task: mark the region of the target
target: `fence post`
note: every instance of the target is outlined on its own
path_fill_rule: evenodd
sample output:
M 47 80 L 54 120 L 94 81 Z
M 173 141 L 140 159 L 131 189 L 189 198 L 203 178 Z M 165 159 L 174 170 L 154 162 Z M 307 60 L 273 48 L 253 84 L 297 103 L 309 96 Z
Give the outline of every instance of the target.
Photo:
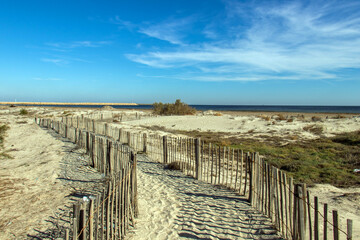
M 324 238 L 322 239 L 327 240 L 327 229 L 328 213 L 328 206 L 326 202 L 324 205 L 324 216 L 323 231 L 323 236 Z
M 297 184 L 294 187 L 294 194 L 293 211 L 293 223 L 292 221 L 293 227 L 293 234 L 292 239 L 295 240 L 299 239 L 299 203 L 299 191 L 298 193 L 300 186 L 299 188 Z
M 197 138 L 195 140 L 195 159 L 196 175 L 196 179 L 199 180 L 200 176 L 200 140 L 201 139 Z
M 248 200 L 252 206 L 253 202 L 253 159 L 252 154 L 250 158 L 248 158 L 249 166 L 249 196 Z
M 352 240 L 352 224 L 353 226 L 352 221 L 351 219 L 347 219 L 347 240 Z
M 82 240 L 86 240 L 86 205 L 85 203 L 83 209 L 80 210 L 79 223 L 79 232 L 80 234 L 79 239 Z
M 133 152 L 131 152 L 131 158 L 133 166 L 132 169 L 132 182 L 133 200 L 133 204 L 134 216 L 137 217 L 139 212 L 138 205 L 138 199 L 137 182 L 137 157 L 135 153 Z
M 143 135 L 143 153 L 146 153 L 147 149 L 147 135 L 145 132 Z
M 94 238 L 94 200 L 92 199 L 90 199 L 90 203 L 89 216 L 89 240 L 93 240 Z
M 129 132 L 127 132 L 127 134 L 128 146 L 131 147 L 131 133 Z
M 78 232 L 79 216 L 80 205 L 78 204 L 74 204 L 73 207 L 73 239 L 75 240 L 79 239 L 77 237 Z
M 298 187 L 299 202 L 298 204 L 299 210 L 298 208 L 299 214 L 299 238 L 300 240 L 304 240 L 305 238 L 305 219 L 304 208 L 305 194 L 303 191 L 303 184 L 300 184 L 296 187 Z
M 319 240 L 319 217 L 318 202 L 318 198 L 316 195 L 314 198 L 314 238 L 315 240 Z
M 168 158 L 167 145 L 167 136 L 163 136 L 163 151 L 164 163 L 166 164 L 168 162 Z
M 333 210 L 333 230 L 334 240 L 339 240 L 339 235 L 338 220 L 338 212 L 335 210 Z

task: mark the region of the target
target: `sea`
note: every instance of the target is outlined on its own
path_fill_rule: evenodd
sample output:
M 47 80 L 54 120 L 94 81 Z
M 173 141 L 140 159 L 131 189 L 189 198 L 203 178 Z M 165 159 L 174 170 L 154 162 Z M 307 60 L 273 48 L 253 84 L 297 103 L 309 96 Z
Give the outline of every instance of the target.
M 220 111 L 234 111 L 273 112 L 290 112 L 313 113 L 351 113 L 355 114 L 360 113 L 360 106 L 316 106 L 286 105 L 188 105 L 199 111 L 205 111 L 209 110 Z M 110 106 L 118 109 L 152 109 L 152 105 L 148 104 L 140 104 L 138 105 L 134 105 L 128 106 L 124 105 L 118 106 Z M 99 108 L 103 107 L 105 105 L 68 105 L 37 105 L 35 106 L 51 107 L 63 107 Z M 33 106 L 35 105 L 22 105 L 25 106 Z

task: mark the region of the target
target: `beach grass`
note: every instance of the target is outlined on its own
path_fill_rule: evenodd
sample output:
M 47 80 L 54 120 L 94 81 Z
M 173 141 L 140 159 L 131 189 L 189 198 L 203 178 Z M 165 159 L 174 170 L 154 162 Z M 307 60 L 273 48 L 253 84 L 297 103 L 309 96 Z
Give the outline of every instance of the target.
M 281 138 L 264 136 L 261 141 L 257 139 L 232 137 L 227 138 L 225 133 L 190 131 L 180 131 L 174 130 L 170 131 L 161 127 L 156 127 L 154 129 L 187 135 L 196 138 L 200 138 L 206 142 L 218 145 L 231 147 L 242 150 L 245 152 L 259 152 L 265 159 L 269 163 L 285 171 L 298 182 L 306 183 L 310 185 L 317 183 L 322 183 L 331 184 L 339 187 L 360 186 L 360 174 L 354 172 L 354 169 L 360 169 L 360 131 L 340 134 L 334 137 L 327 138 L 323 137 L 315 140 L 306 140 L 284 143 Z M 315 130 L 320 132 L 320 129 Z

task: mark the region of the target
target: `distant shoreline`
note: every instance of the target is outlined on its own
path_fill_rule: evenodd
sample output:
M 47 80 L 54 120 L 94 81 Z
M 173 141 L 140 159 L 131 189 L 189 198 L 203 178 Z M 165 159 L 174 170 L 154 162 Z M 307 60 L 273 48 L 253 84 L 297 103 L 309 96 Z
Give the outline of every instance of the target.
M 188 105 L 201 112 L 212 110 L 218 112 L 226 112 L 230 113 L 233 112 L 266 113 L 270 114 L 275 113 L 309 113 L 332 114 L 360 114 L 360 106 L 309 106 L 283 105 L 285 106 L 277 105 Z M 67 108 L 90 108 L 99 109 L 105 106 L 110 106 L 116 109 L 126 109 L 141 110 L 143 111 L 148 110 L 152 110 L 152 104 L 126 103 L 75 103 L 43 102 L 0 102 L 0 106 L 10 106 L 12 105 L 22 107 L 44 107 Z
M 0 102 L 0 105 L 79 105 L 83 106 L 92 105 L 106 105 L 117 106 L 136 106 L 139 104 L 135 103 L 87 103 L 89 102 L 83 103 L 74 103 L 56 102 Z

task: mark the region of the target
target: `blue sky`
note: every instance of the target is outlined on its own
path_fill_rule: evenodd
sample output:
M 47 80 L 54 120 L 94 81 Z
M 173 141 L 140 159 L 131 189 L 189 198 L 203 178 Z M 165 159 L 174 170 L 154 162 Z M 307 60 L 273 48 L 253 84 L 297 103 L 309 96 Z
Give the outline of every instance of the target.
M 75 0 L 28 1 L 5 0 L 0 2 L 0 101 L 120 102 L 152 103 L 156 101 L 171 102 L 179 98 L 190 104 L 226 104 L 343 105 L 360 105 L 360 1 L 219 1 L 215 0 L 141 1 L 93 1 Z

